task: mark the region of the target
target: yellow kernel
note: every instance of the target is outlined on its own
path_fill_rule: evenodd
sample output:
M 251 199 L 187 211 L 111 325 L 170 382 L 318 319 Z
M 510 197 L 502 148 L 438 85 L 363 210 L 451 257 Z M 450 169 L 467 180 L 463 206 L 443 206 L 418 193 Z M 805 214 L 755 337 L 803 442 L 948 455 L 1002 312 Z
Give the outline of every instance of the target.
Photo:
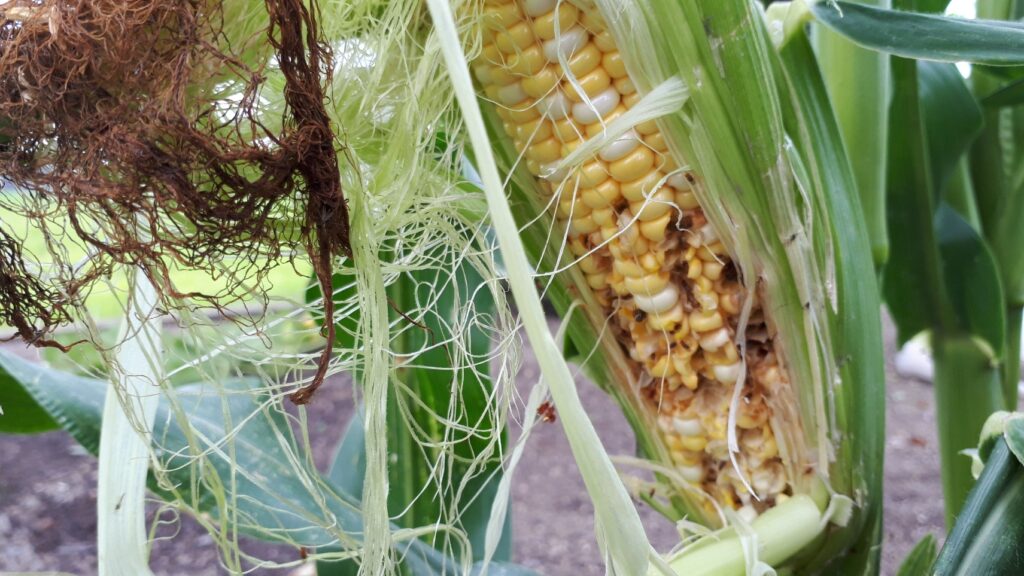
M 628 73 L 625 67 L 624 61 L 620 52 L 616 50 L 611 52 L 606 52 L 602 59 L 602 65 L 610 77 L 616 79 L 626 77 Z
M 652 134 L 658 130 L 655 120 L 649 120 L 639 124 L 634 128 L 637 132 L 644 136 Z
M 664 262 L 663 255 L 660 256 L 653 253 L 645 253 L 640 258 L 640 264 L 647 272 L 657 272 L 661 270 Z
M 625 284 L 628 291 L 634 294 L 651 295 L 659 293 L 666 287 L 670 279 L 669 275 L 664 272 L 644 275 L 638 278 L 634 277 L 625 277 Z
M 581 189 L 593 188 L 602 183 L 609 178 L 608 170 L 605 164 L 599 160 L 594 160 L 583 165 L 577 169 L 576 174 L 578 184 Z
M 495 38 L 495 44 L 500 51 L 506 54 L 513 54 L 523 50 L 532 45 L 535 45 L 536 41 L 528 23 L 526 22 L 519 22 L 508 29 L 497 34 Z
M 700 247 L 697 252 L 697 257 L 705 262 L 718 261 L 718 253 L 715 249 L 716 246 L 721 247 L 721 242 L 716 242 L 712 245 L 705 245 Z
M 553 66 L 546 66 L 537 73 L 522 79 L 522 86 L 524 91 L 532 98 L 540 98 L 546 96 L 554 87 L 558 85 L 560 79 L 557 69 Z
M 576 218 L 589 215 L 592 211 L 592 209 L 583 204 L 577 198 L 565 193 L 559 202 L 559 215 L 563 218 Z
M 528 147 L 526 152 L 527 158 L 532 159 L 541 164 L 546 164 L 558 160 L 561 156 L 561 144 L 556 138 L 549 138 L 546 140 L 538 142 Z
M 521 80 L 521 77 L 511 73 L 507 67 L 503 65 L 494 65 L 490 74 L 491 83 L 498 86 L 506 86 L 518 81 Z
M 510 57 L 510 70 L 516 74 L 526 77 L 534 75 L 540 72 L 546 66 L 546 60 L 539 45 L 533 45 Z
M 655 378 L 668 378 L 674 374 L 674 366 L 667 355 L 665 355 L 658 359 L 658 361 L 650 368 L 649 373 Z
M 720 296 L 719 303 L 721 309 L 730 315 L 736 316 L 740 313 L 742 304 L 740 296 L 738 293 L 728 293 Z
M 590 124 L 584 127 L 587 138 L 593 138 L 602 134 L 603 134 L 606 126 L 628 110 L 620 104 L 611 112 L 602 118 L 602 122 Z
M 659 160 L 659 167 L 667 173 L 678 171 L 679 166 L 673 155 L 667 152 L 667 143 L 666 148 L 661 152 L 665 152 Z
M 577 77 L 582 77 L 595 69 L 600 64 L 602 55 L 601 51 L 591 42 L 571 57 L 568 62 L 571 73 Z
M 594 209 L 591 215 L 595 222 L 601 227 L 613 225 L 616 219 L 616 216 L 612 208 L 608 207 L 604 208 L 600 208 Z
M 690 436 L 688 437 L 683 437 L 681 440 L 683 447 L 687 450 L 695 452 L 699 452 L 703 451 L 707 444 L 707 439 L 700 436 Z
M 643 141 L 656 151 L 663 152 L 667 151 L 667 144 L 661 131 L 658 131 L 645 137 Z M 669 169 L 664 171 L 669 172 Z
M 636 92 L 636 88 L 631 78 L 628 76 L 614 80 L 614 87 L 624 96 L 631 94 Z
M 541 115 L 537 105 L 532 99 L 527 99 L 517 104 L 512 108 L 509 109 L 509 118 L 514 124 L 518 125 L 526 123 L 540 118 Z
M 592 98 L 609 87 L 611 83 L 611 79 L 606 71 L 599 67 L 584 76 L 578 78 L 579 85 L 583 92 L 590 98 Z M 564 81 L 563 89 L 570 100 L 575 103 L 581 102 L 582 98 L 575 87 L 567 80 Z
M 609 30 L 604 30 L 594 36 L 594 42 L 602 52 L 608 53 L 617 51 L 617 46 Z
M 597 186 L 590 189 L 586 189 L 581 192 L 583 202 L 589 206 L 596 209 L 607 207 L 615 203 L 621 196 L 618 182 L 613 179 L 609 178 Z
M 571 154 L 581 145 L 582 145 L 582 141 L 577 140 L 577 141 L 566 142 L 561 145 L 561 156 L 565 157 Z
M 633 212 L 638 215 L 638 219 L 642 222 L 650 222 L 671 213 L 674 206 L 672 202 L 674 194 L 670 188 L 663 187 L 650 196 L 650 201 L 642 200 L 632 204 L 630 207 Z
M 578 264 L 579 268 L 586 274 L 595 274 L 605 272 L 605 267 L 600 264 L 600 260 L 593 255 L 581 256 Z M 572 251 L 576 254 L 576 250 Z
M 613 270 L 624 277 L 630 277 L 635 278 L 644 276 L 646 272 L 635 260 L 623 259 L 615 259 L 613 262 Z
M 505 30 L 514 25 L 522 20 L 522 16 L 517 2 L 509 2 L 509 3 L 496 6 L 489 6 L 484 9 L 483 26 L 487 29 L 494 31 L 500 31 Z
M 533 22 L 533 31 L 540 40 L 549 40 L 555 38 L 556 34 L 556 23 L 557 21 L 559 31 L 568 31 L 576 21 L 578 16 L 578 9 L 571 3 L 567 1 L 559 2 L 558 8 L 549 13 L 534 19 Z
M 608 287 L 608 279 L 606 274 L 592 274 L 586 275 L 586 279 L 589 286 L 594 290 L 602 290 Z
M 687 329 L 686 315 L 681 302 L 677 302 L 677 304 L 669 311 L 659 314 L 652 313 L 647 315 L 647 324 L 653 330 L 661 332 L 664 331 L 670 331 L 675 332 L 677 338 L 680 333 L 685 333 Z M 677 373 L 679 364 L 673 358 L 673 361 L 676 365 Z
M 531 174 L 535 176 L 539 176 L 541 169 L 539 163 L 529 159 L 527 159 L 525 163 L 528 170 Z
M 504 62 L 504 57 L 498 47 L 493 43 L 488 43 L 482 50 L 481 56 L 485 61 L 495 65 L 502 65 Z
M 485 86 L 493 83 L 491 72 L 495 67 L 488 63 L 482 60 L 477 60 L 472 67 L 474 76 L 480 84 Z
M 708 261 L 703 267 L 702 275 L 706 278 L 712 281 L 718 280 L 721 276 L 724 266 L 720 261 Z
M 690 325 L 695 332 L 701 333 L 720 328 L 723 324 L 721 315 L 715 310 L 698 310 L 691 313 L 689 320 Z
M 660 171 L 655 170 L 649 172 L 637 179 L 629 182 L 625 182 L 621 184 L 621 190 L 622 194 L 628 201 L 633 202 L 641 200 L 647 195 L 652 193 L 656 186 L 660 183 L 664 176 Z
M 551 138 L 553 134 L 553 126 L 550 121 L 542 118 L 536 118 L 515 127 L 515 133 L 517 138 L 526 142 L 540 142 Z
M 703 262 L 700 259 L 695 258 L 688 260 L 687 279 L 694 280 L 701 276 Z
M 575 234 L 589 234 L 599 229 L 599 227 L 590 214 L 582 217 L 576 217 L 575 214 L 570 223 L 570 231 Z
M 651 172 L 654 165 L 654 153 L 649 149 L 643 146 L 639 146 L 624 157 L 610 164 L 609 169 L 610 175 L 620 182 L 632 182 Z
M 555 122 L 555 132 L 557 137 L 564 142 L 573 142 L 581 138 L 581 129 L 569 118 L 564 118 Z
M 631 108 L 637 104 L 641 99 L 641 95 L 637 92 L 629 94 L 622 97 L 622 101 L 627 108 Z
M 653 242 L 660 242 L 664 240 L 666 236 L 667 229 L 671 222 L 673 215 L 671 210 L 659 218 L 644 222 L 639 224 L 641 234 Z
M 597 35 L 606 30 L 606 24 L 599 10 L 585 10 L 581 19 L 581 23 L 589 30 L 596 35 Z
M 692 190 L 686 190 L 676 192 L 676 202 L 683 210 L 692 210 L 698 208 L 699 204 Z

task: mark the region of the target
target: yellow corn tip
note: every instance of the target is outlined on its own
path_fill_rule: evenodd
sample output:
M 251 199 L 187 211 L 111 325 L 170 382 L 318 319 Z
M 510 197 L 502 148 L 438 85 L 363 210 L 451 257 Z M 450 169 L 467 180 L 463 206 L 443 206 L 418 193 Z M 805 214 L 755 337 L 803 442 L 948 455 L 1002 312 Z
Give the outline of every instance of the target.
M 680 170 L 655 122 L 640 123 L 560 180 L 551 177 L 554 167 L 585 140 L 599 136 L 607 124 L 641 100 L 601 14 L 563 0 L 488 0 L 484 8 L 484 48 L 473 69 L 486 97 L 493 101 L 508 133 L 532 174 L 548 178 L 542 189 L 560 195 L 554 207 L 569 229 L 569 249 L 607 313 L 614 316 L 614 330 L 641 374 L 642 392 L 657 419 L 661 435 L 681 477 L 711 495 L 718 504 L 757 514 L 791 490 L 771 426 L 770 392 L 788 384 L 778 361 L 762 313 L 756 305 L 747 332 L 745 384 L 737 414 L 740 472 L 730 464 L 727 437 L 731 394 L 744 369 L 735 336 L 745 292 L 727 252 L 693 194 L 697 175 Z M 744 479 L 758 494 L 755 500 L 744 487 Z

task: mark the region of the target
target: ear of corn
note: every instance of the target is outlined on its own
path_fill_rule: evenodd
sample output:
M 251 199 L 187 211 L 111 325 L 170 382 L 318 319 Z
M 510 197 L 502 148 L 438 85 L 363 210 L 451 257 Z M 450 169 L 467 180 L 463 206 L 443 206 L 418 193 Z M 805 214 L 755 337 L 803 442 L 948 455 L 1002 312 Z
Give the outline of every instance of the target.
M 790 472 L 785 469 L 772 423 L 768 397 L 789 396 L 789 383 L 775 350 L 774 335 L 756 299 L 744 309 L 744 291 L 737 268 L 694 194 L 698 175 L 677 163 L 655 121 L 648 121 L 630 129 L 564 177 L 541 178 L 540 187 L 553 199 L 558 217 L 568 227 L 568 247 L 600 305 L 611 320 L 611 329 L 639 368 L 640 396 L 655 415 L 662 439 L 680 476 L 713 499 L 704 501 L 705 514 L 714 514 L 713 501 L 755 517 L 790 490 Z M 488 97 L 499 105 L 496 110 L 531 174 L 544 177 L 585 139 L 597 137 L 605 125 L 635 106 L 641 98 L 625 68 L 623 57 L 598 9 L 579 10 L 573 3 L 548 1 L 494 3 L 485 9 L 485 44 L 474 70 Z M 743 447 L 738 468 L 731 465 L 728 442 L 729 406 L 744 367 L 736 341 L 742 313 L 747 312 L 747 376 L 735 420 Z
M 748 522 L 796 494 L 807 494 L 824 484 L 860 504 L 854 532 L 869 521 L 879 462 L 872 462 L 879 439 L 860 428 L 876 424 L 857 420 L 868 402 L 880 401 L 881 363 L 876 289 L 852 181 L 834 125 L 800 110 L 802 91 L 786 85 L 787 76 L 755 8 L 749 2 L 684 3 L 542 0 L 487 0 L 484 8 L 481 51 L 472 66 L 485 98 L 493 104 L 495 137 L 504 135 L 506 159 L 524 203 L 556 224 L 547 251 L 566 245 L 575 289 L 553 294 L 557 305 L 575 297 L 583 302 L 592 329 L 578 328 L 576 347 L 596 366 L 596 378 L 624 405 L 646 456 L 671 466 L 672 501 L 679 513 L 715 526 L 728 516 Z M 682 111 L 622 128 L 616 120 L 645 107 L 644 95 L 678 75 L 688 87 L 689 97 Z M 565 161 L 589 139 L 608 139 L 594 154 Z M 854 313 L 861 338 L 842 328 L 842 316 Z M 534 223 L 523 232 L 537 243 L 543 236 Z M 796 67 L 814 63 L 809 53 L 795 56 Z M 601 347 L 596 355 L 585 353 L 588 344 Z M 830 539 L 848 547 L 851 536 Z M 833 142 L 814 142 L 832 131 Z

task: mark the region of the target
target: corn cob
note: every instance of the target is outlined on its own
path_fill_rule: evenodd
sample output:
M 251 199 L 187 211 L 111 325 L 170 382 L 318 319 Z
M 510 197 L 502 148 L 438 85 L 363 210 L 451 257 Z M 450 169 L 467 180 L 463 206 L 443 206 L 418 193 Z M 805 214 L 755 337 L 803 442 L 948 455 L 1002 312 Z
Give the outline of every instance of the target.
M 641 122 L 568 174 L 558 174 L 557 164 L 586 140 L 600 136 L 605 126 L 641 100 L 599 11 L 562 0 L 486 0 L 484 11 L 483 48 L 472 69 L 529 171 L 540 180 L 540 188 L 553 197 L 557 216 L 568 228 L 568 245 L 638 373 L 645 406 L 654 413 L 662 438 L 681 477 L 720 505 L 753 517 L 792 494 L 792 484 L 773 430 L 773 398 L 788 394 L 789 378 L 774 345 L 772 329 L 752 293 L 747 294 L 727 251 L 692 191 L 700 177 L 671 154 L 654 121 Z M 730 401 L 741 376 L 743 389 L 735 421 L 739 431 L 738 466 L 732 465 L 727 440 Z M 752 314 L 740 335 L 740 318 L 745 297 L 754 297 Z

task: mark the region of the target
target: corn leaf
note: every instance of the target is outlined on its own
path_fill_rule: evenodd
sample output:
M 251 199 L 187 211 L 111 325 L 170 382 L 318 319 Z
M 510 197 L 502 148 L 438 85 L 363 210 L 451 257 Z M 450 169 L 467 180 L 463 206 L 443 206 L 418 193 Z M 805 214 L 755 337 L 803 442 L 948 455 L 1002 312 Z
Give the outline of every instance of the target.
M 918 76 L 923 122 L 927 140 L 933 190 L 938 195 L 943 195 L 958 163 L 983 128 L 982 111 L 956 68 L 953 64 L 922 61 L 918 63 Z
M 235 485 L 226 484 L 228 499 L 235 499 L 235 514 L 220 518 L 244 535 L 273 542 L 298 542 L 309 547 L 329 547 L 343 537 L 351 541 L 359 539 L 363 528 L 357 497 L 325 478 L 314 479 L 324 489 L 316 499 L 290 463 L 279 441 L 289 441 L 288 424 L 279 412 L 259 409 L 262 399 L 255 390 L 259 383 L 249 380 L 224 381 L 219 395 L 206 384 L 187 385 L 176 389 L 176 408 L 172 411 L 169 398 L 162 398 L 156 417 L 153 435 L 156 451 L 177 491 L 174 497 L 191 505 L 194 512 L 210 514 L 219 519 L 220 509 L 211 484 L 202 481 L 195 483 L 196 464 L 189 462 L 196 440 L 202 444 L 197 448 L 209 451 L 203 463 L 204 477 L 232 478 L 232 470 L 258 472 L 234 475 Z M 45 409 L 72 437 L 93 454 L 97 453 L 102 410 L 108 385 L 104 382 L 55 371 L 5 353 L 0 353 L 0 367 Z M 395 542 L 396 553 L 404 554 L 405 565 L 413 574 L 427 576 L 455 573 L 460 563 L 416 539 Z M 490 566 L 487 573 L 526 576 L 536 573 L 521 566 L 497 563 Z M 176 418 L 185 409 L 193 431 L 202 434 L 201 439 L 182 429 Z M 163 498 L 173 498 L 151 475 L 148 488 Z M 242 422 L 229 439 L 224 431 Z M 233 455 L 221 448 L 227 443 L 233 447 Z M 475 565 L 470 573 L 477 574 L 483 566 Z
M 990 108 L 1011 107 L 1024 103 L 1024 79 L 1019 79 L 1011 82 L 986 96 L 981 99 L 981 104 L 986 107 Z
M 889 10 L 843 1 L 819 1 L 812 4 L 811 9 L 818 21 L 865 47 L 903 57 L 950 62 L 966 61 L 991 65 L 1010 66 L 1024 64 L 1024 23 L 987 20 L 970 20 L 924 13 Z
M 984 241 L 965 219 L 947 204 L 942 203 L 936 213 L 934 227 L 937 232 L 938 247 L 942 260 L 942 269 L 947 296 L 952 308 L 955 331 L 979 337 L 990 347 L 993 359 L 1002 359 L 1005 351 L 1005 321 L 1003 305 L 1003 293 L 995 261 Z
M 966 576 L 980 574 L 1019 574 L 1024 568 L 1024 522 L 1019 521 L 1024 513 L 1024 468 L 1008 447 L 1006 438 L 999 437 L 993 449 L 963 511 L 959 516 L 936 561 L 933 573 L 938 576 Z
M 915 62 L 894 58 L 893 67 L 895 80 L 892 107 L 890 113 L 890 158 L 887 181 L 887 215 L 891 237 L 890 257 L 883 274 L 884 292 L 898 329 L 898 338 L 900 345 L 932 325 L 933 321 L 943 321 L 948 315 L 942 290 L 939 257 L 933 224 L 934 199 L 930 168 L 925 148 L 924 127 L 919 106 L 919 91 Z
M 931 573 L 930 569 L 935 560 L 936 554 L 936 542 L 934 536 L 929 534 L 917 543 L 901 564 L 896 576 L 929 576 Z
M 1021 466 L 1024 466 L 1024 418 L 1012 418 L 1007 421 L 1004 436 L 1008 447 L 1017 459 Z
M 0 417 L 0 433 L 9 434 L 34 434 L 59 429 L 60 425 L 6 372 L 0 372 Z
M 812 38 L 835 112 L 841 128 L 849 159 L 853 168 L 861 204 L 867 223 L 867 232 L 876 266 L 881 266 L 887 260 L 889 247 L 885 215 L 885 187 L 887 152 L 888 108 L 890 87 L 889 56 L 858 46 L 848 39 L 824 26 L 817 25 Z M 874 5 L 885 8 L 890 6 L 890 0 L 863 0 L 859 3 Z

